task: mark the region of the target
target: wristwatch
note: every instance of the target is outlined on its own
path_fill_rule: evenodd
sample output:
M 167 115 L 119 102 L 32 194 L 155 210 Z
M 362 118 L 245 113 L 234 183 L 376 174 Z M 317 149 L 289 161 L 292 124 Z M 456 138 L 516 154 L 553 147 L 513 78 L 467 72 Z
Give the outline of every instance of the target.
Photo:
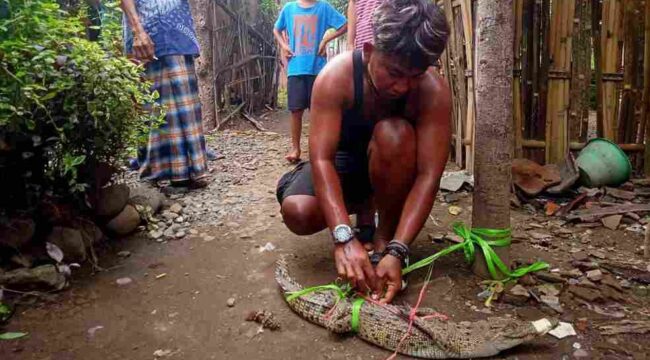
M 341 224 L 336 226 L 332 232 L 332 234 L 335 244 L 344 244 L 350 241 L 354 238 L 353 232 L 351 227 L 345 224 Z

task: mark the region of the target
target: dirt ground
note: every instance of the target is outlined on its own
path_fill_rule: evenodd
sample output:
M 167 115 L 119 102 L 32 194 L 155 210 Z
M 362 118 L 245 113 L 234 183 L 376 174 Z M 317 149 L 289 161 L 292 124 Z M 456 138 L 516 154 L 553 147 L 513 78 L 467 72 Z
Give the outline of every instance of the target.
M 283 159 L 287 144 L 287 115 L 280 113 L 264 120 L 269 129 L 279 135 L 263 134 L 253 130 L 230 130 L 227 136 L 254 139 L 266 152 L 265 158 L 241 181 L 216 184 L 206 190 L 237 196 L 236 204 L 222 201 L 224 207 L 240 207 L 242 211 L 214 213 L 221 219 L 199 219 L 192 224 L 198 233 L 209 234 L 213 239 L 192 235 L 181 240 L 158 243 L 141 234 L 108 243 L 100 249 L 102 272 L 93 273 L 86 267 L 76 274 L 69 289 L 43 299 L 32 299 L 32 304 L 21 304 L 6 330 L 28 332 L 29 336 L 21 340 L 0 342 L 0 359 L 352 359 L 385 359 L 391 354 L 350 336 L 335 336 L 293 314 L 283 301 L 273 278 L 274 262 L 282 255 L 288 255 L 292 273 L 304 285 L 326 284 L 336 277 L 332 261 L 330 240 L 325 232 L 309 237 L 294 236 L 283 226 L 274 192 L 277 179 L 290 168 Z M 578 345 L 589 358 L 650 358 L 646 335 L 600 335 L 599 325 L 621 322 L 621 318 L 596 313 L 564 290 L 560 296 L 564 312 L 560 314 L 531 300 L 520 306 L 497 301 L 488 309 L 476 295 L 482 291 L 480 280 L 472 275 L 460 252 L 436 262 L 423 306 L 432 307 L 454 320 L 469 320 L 508 315 L 530 320 L 552 316 L 574 324 L 582 318 L 587 318 L 586 327 L 578 330 L 578 335 L 559 340 L 547 335 L 531 344 L 510 350 L 498 357 L 512 359 L 550 359 L 573 358 Z M 539 259 L 548 261 L 554 269 L 571 270 L 576 250 L 602 250 L 607 258 L 640 259 L 638 249 L 642 242 L 641 235 L 623 230 L 585 229 L 562 225 L 560 221 L 520 209 L 512 211 L 515 240 L 511 252 L 513 260 L 526 263 Z M 429 234 L 451 233 L 451 224 L 459 219 L 468 223 L 471 215 L 471 195 L 467 194 L 456 204 L 462 208 L 460 216 L 451 215 L 439 196 L 430 219 L 416 241 L 412 257 L 417 260 L 448 246 L 449 242 L 433 243 Z M 619 301 L 604 299 L 600 308 L 618 310 L 626 320 L 647 320 L 649 299 L 645 288 L 633 283 L 630 289 L 622 289 Z M 245 321 L 247 314 L 256 310 L 272 310 L 282 327 L 279 331 L 260 330 L 257 324 Z M 411 275 L 409 289 L 396 301 L 413 304 L 423 280 L 424 271 Z M 214 163 L 215 173 L 241 161 L 247 150 L 244 146 Z M 528 235 L 530 230 L 550 234 L 548 242 L 533 242 Z M 118 287 L 116 279 L 130 277 L 134 282 Z M 219 134 L 209 140 L 219 151 Z M 268 242 L 276 246 L 273 251 L 260 251 Z M 119 251 L 130 251 L 128 259 L 116 256 Z M 233 307 L 226 306 L 229 298 L 236 299 Z

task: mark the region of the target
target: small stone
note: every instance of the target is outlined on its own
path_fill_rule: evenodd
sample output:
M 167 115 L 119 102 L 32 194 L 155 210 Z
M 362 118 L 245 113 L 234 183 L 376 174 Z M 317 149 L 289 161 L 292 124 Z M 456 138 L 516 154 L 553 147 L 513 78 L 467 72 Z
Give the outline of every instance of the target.
M 534 277 L 529 274 L 527 274 L 523 276 L 517 281 L 523 285 L 529 286 L 533 286 L 537 284 L 537 282 Z
M 544 295 L 553 296 L 558 296 L 560 292 L 561 291 L 554 286 L 550 284 L 542 284 L 537 287 L 537 288 L 540 293 Z
M 177 239 L 181 239 L 185 237 L 186 235 L 186 233 L 182 230 L 178 231 L 175 235 L 175 236 Z
M 509 292 L 514 295 L 518 296 L 522 296 L 527 298 L 531 296 L 530 295 L 527 289 L 524 287 L 520 285 L 516 285 L 512 287 Z
M 607 256 L 606 255 L 604 252 L 597 250 L 591 250 L 590 252 L 589 250 L 589 255 L 600 259 L 606 259 Z
M 194 229 L 190 229 L 189 232 L 192 235 L 198 235 L 199 233 L 198 231 Z
M 589 257 L 589 256 L 586 252 L 582 251 L 580 252 L 574 253 L 572 256 L 574 260 L 579 261 L 587 261 Z
M 574 351 L 573 356 L 576 358 L 590 358 L 590 356 L 588 352 L 583 349 L 576 349 L 578 350 Z
M 543 295 L 539 297 L 543 303 L 559 313 L 563 312 L 558 296 Z
M 181 205 L 178 203 L 174 203 L 174 204 L 170 206 L 169 211 L 176 214 L 181 214 L 183 209 L 182 205 Z
M 181 216 L 179 216 L 175 219 L 174 220 L 175 222 L 180 224 L 181 223 L 182 223 L 186 220 Z
M 130 256 L 131 254 L 131 252 L 129 251 L 119 251 L 117 255 L 122 258 L 126 258 Z
M 588 328 L 588 322 L 589 324 L 588 318 L 578 318 L 575 323 L 575 328 L 580 332 L 586 332 Z
M 59 247 L 63 253 L 66 262 L 70 262 L 81 263 L 85 261 L 87 257 L 86 248 L 80 231 L 71 228 L 61 227 L 54 227 L 48 237 L 46 241 Z
M 164 232 L 159 230 L 149 231 L 149 237 L 155 240 L 157 240 L 163 237 L 164 236 Z
M 537 272 L 539 273 L 535 273 L 535 276 L 541 280 L 548 282 L 555 283 L 563 283 L 566 281 L 559 275 L 547 272 Z
M 171 222 L 179 216 L 179 215 L 173 212 L 169 211 L 163 211 L 161 214 L 162 217 L 169 223 Z
M 632 286 L 631 282 L 626 279 L 623 279 L 619 282 L 622 287 L 628 289 L 632 287 Z
M 121 212 L 126 205 L 130 194 L 130 188 L 125 184 L 117 184 L 104 188 L 100 190 L 97 198 L 94 202 L 94 207 L 95 215 L 105 218 L 112 218 Z
M 602 295 L 598 291 L 581 287 L 570 285 L 568 291 L 577 297 L 581 299 L 585 300 L 589 302 L 593 302 L 598 300 L 602 300 Z
M 106 225 L 106 229 L 107 229 L 115 234 L 122 236 L 127 235 L 134 231 L 142 221 L 140 215 L 133 205 L 126 205 L 122 211 Z
M 125 278 L 120 278 L 116 280 L 117 285 L 120 286 L 125 286 L 132 283 L 132 279 L 128 277 L 123 277 Z
M 173 229 L 169 228 L 168 229 L 164 231 L 164 237 L 168 239 L 173 238 L 175 237 L 175 233 Z
M 234 297 L 232 297 L 227 300 L 226 305 L 229 307 L 234 307 L 236 300 Z
M 204 242 L 210 242 L 215 240 L 216 238 L 213 236 L 204 236 L 203 239 Z
M 597 269 L 598 270 L 592 270 L 587 272 L 586 275 L 588 279 L 592 281 L 597 282 L 601 281 L 603 277 L 603 275 L 602 271 Z
M 445 238 L 445 234 L 437 234 L 429 233 L 428 236 L 430 241 L 431 241 L 435 243 L 439 243 L 443 242 L 444 238 Z
M 616 230 L 618 227 L 623 217 L 623 215 L 614 215 L 606 217 L 605 217 L 601 219 L 601 221 L 605 227 L 611 230 Z
M 569 271 L 562 272 L 561 275 L 566 277 L 575 278 L 579 278 L 583 276 L 583 274 L 579 269 L 575 268 L 574 268 Z

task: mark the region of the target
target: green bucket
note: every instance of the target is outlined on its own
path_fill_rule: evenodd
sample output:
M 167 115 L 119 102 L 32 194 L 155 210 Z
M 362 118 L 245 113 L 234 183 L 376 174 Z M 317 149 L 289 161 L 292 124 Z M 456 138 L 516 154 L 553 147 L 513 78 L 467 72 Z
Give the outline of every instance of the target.
M 580 172 L 580 180 L 581 184 L 591 187 L 595 187 L 611 185 L 619 185 L 625 182 L 630 178 L 632 167 L 628 157 L 618 145 L 606 139 L 601 138 L 597 138 L 589 141 L 576 159 L 576 163 Z

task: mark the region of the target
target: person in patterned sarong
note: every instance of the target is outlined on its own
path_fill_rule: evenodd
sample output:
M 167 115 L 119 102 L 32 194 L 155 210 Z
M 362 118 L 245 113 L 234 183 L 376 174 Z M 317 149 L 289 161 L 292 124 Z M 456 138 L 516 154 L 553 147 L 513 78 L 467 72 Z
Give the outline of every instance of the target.
M 188 0 L 121 0 L 121 7 L 125 15 L 123 21 L 125 49 L 126 54 L 135 61 L 144 64 L 146 77 L 153 83 L 153 89 L 159 93 L 158 102 L 165 108 L 166 114 L 163 124 L 150 132 L 147 148 L 140 160 L 140 175 L 142 179 L 149 180 L 161 185 L 171 184 L 173 188 L 179 189 L 205 187 L 207 170 L 206 148 L 201 119 L 201 108 L 194 65 L 194 58 L 199 55 L 199 45 L 195 34 Z

